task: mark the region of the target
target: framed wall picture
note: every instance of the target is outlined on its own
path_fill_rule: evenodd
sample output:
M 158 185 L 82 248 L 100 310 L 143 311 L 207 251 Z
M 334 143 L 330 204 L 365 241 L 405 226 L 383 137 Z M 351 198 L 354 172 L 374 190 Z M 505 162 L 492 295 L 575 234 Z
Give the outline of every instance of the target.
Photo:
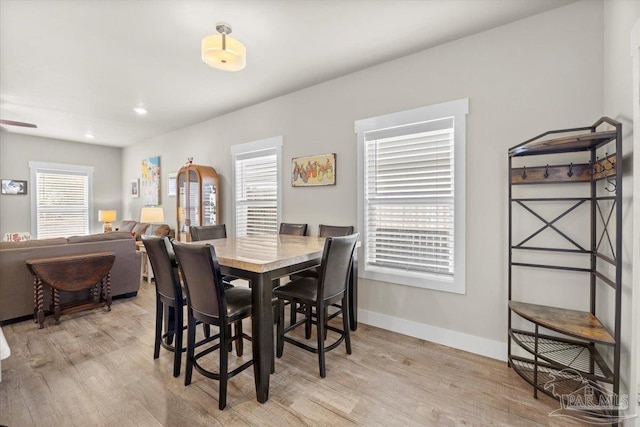
M 130 189 L 130 193 L 132 198 L 138 198 L 140 194 L 139 191 L 139 180 L 137 179 L 133 179 L 132 181 L 131 179 Z
M 336 153 L 326 154 L 292 158 L 292 187 L 298 187 L 321 186 L 336 185 Z
M 177 173 L 169 173 L 168 175 L 167 188 L 167 195 L 170 196 L 176 196 L 176 179 Z
M 141 164 L 140 195 L 141 193 L 143 205 L 150 206 L 156 206 L 160 204 L 160 157 L 158 156 L 144 159 Z
M 1 194 L 10 195 L 27 195 L 27 181 L 23 180 L 1 179 Z

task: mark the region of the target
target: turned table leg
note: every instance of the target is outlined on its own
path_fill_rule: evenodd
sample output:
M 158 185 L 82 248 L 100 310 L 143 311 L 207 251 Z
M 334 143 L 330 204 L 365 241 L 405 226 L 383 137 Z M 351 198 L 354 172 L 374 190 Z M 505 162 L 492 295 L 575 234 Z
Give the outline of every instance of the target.
M 35 294 L 35 298 L 36 318 L 39 325 L 39 329 L 43 329 L 44 319 L 44 312 L 43 308 L 44 304 L 44 288 L 42 282 L 39 278 L 34 278 Z
M 111 292 L 110 271 L 107 274 L 106 278 L 103 279 L 103 295 L 106 302 L 107 311 L 111 311 L 111 305 L 112 301 Z M 105 281 L 106 283 L 106 289 L 105 286 Z
M 60 322 L 60 316 L 61 312 L 60 307 L 60 299 L 59 292 L 56 288 L 52 289 L 52 299 L 53 309 L 55 324 L 59 324 Z

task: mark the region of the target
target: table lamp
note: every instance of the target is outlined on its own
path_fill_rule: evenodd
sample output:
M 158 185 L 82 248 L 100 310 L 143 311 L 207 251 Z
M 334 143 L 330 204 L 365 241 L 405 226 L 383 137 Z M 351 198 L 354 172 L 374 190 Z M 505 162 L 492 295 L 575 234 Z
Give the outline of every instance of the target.
M 98 220 L 103 223 L 103 232 L 107 233 L 112 231 L 112 222 L 116 220 L 117 216 L 115 210 L 98 210 Z
M 141 210 L 141 217 L 140 222 L 145 223 L 150 223 L 150 230 L 149 234 L 153 235 L 153 227 L 154 223 L 164 223 L 164 216 L 163 209 L 159 207 L 143 207 Z

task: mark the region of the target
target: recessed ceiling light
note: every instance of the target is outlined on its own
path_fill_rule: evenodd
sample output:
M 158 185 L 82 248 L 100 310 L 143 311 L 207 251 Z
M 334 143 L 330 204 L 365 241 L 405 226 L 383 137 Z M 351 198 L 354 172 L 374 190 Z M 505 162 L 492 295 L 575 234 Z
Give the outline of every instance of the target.
M 94 139 L 95 137 L 95 135 L 89 132 L 86 132 L 84 136 L 88 139 Z
M 141 106 L 137 106 L 139 107 L 134 107 L 133 110 L 139 115 L 145 115 L 148 113 L 147 109 Z

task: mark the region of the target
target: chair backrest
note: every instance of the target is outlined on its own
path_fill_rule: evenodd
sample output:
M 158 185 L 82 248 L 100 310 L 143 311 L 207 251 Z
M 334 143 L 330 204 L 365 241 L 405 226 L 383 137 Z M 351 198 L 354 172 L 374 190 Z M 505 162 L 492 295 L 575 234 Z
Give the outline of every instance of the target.
M 166 236 L 163 238 L 159 237 L 142 235 L 142 240 L 152 267 L 156 284 L 156 292 L 165 299 L 165 302 L 175 301 L 175 305 L 183 305 L 183 300 L 182 289 L 178 275 L 177 265 L 171 244 Z
M 346 290 L 346 288 L 352 264 L 352 258 L 358 237 L 357 233 L 346 236 L 334 237 L 328 237 L 325 242 L 322 260 L 320 268 L 320 275 L 318 295 L 325 299 L 337 295 Z
M 338 226 L 326 225 L 320 224 L 318 234 L 319 237 L 330 237 L 345 236 L 350 235 L 354 233 L 354 226 Z
M 224 287 L 222 278 L 214 247 L 210 245 L 195 245 L 172 241 L 173 246 L 183 278 L 187 295 L 188 307 L 193 317 L 199 320 L 207 320 L 210 324 L 212 319 L 219 318 L 221 313 L 226 313 L 226 305 L 223 297 Z
M 307 224 L 300 224 L 284 223 L 280 223 L 279 234 L 286 235 L 290 235 L 305 236 L 307 231 Z
M 226 226 L 224 223 L 219 225 L 201 226 L 191 226 L 190 229 L 191 240 L 196 241 L 218 239 L 227 237 Z

